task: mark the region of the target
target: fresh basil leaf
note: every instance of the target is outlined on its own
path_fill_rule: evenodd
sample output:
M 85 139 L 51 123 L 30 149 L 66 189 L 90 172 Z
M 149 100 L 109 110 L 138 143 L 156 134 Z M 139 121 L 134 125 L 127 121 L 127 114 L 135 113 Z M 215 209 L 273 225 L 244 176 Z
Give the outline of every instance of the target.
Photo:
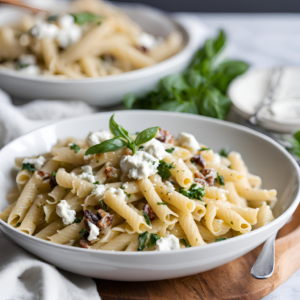
M 183 75 L 181 74 L 172 74 L 165 77 L 161 80 L 161 85 L 165 90 L 167 92 L 172 95 L 173 93 L 173 89 L 175 88 L 176 90 L 183 91 L 189 89 L 189 87 L 185 80 Z
M 95 154 L 116 151 L 122 148 L 127 146 L 127 143 L 121 139 L 119 138 L 114 138 L 102 142 L 102 143 L 95 145 L 89 148 L 85 153 L 85 155 Z
M 157 166 L 158 173 L 162 178 L 163 179 L 168 179 L 171 175 L 170 169 L 172 169 L 174 168 L 173 164 L 169 164 L 162 160 L 160 160 L 159 163 L 158 168 Z
M 157 205 L 167 205 L 167 203 L 165 202 L 157 202 Z
M 103 199 L 100 201 L 100 204 L 102 208 L 105 212 L 108 212 L 107 206 Z
M 294 134 L 294 138 L 296 139 L 296 142 L 297 140 L 299 144 L 300 142 L 300 130 L 298 131 Z
M 222 237 L 220 238 L 218 238 L 214 241 L 217 242 L 222 241 L 227 239 Z
M 83 218 L 84 217 L 79 217 L 75 219 L 74 222 L 75 223 L 81 223 L 81 222 Z
M 144 249 L 146 241 L 148 237 L 148 233 L 149 235 L 148 231 L 144 231 L 146 232 L 141 233 L 138 238 L 139 244 L 138 251 L 142 251 Z
M 86 233 L 86 229 L 84 228 L 82 228 L 79 233 L 83 238 L 85 234 Z
M 168 153 L 172 154 L 175 149 L 174 147 L 164 150 Z
M 102 18 L 102 17 L 89 12 L 80 12 L 71 14 L 74 18 L 74 22 L 79 25 L 85 25 L 83 24 L 94 22 Z
M 179 190 L 179 194 L 180 193 L 187 197 L 191 199 L 195 199 L 198 200 L 203 201 L 202 198 L 203 197 L 205 196 L 205 187 L 197 187 L 197 184 L 192 184 L 189 190 L 185 190 L 185 189 L 181 187 Z
M 185 239 L 183 238 L 181 238 L 180 241 L 184 246 L 188 248 L 192 246 L 191 245 L 187 243 Z
M 227 149 L 226 148 L 222 148 L 219 153 L 221 156 L 226 157 L 227 157 L 229 153 Z
M 75 153 L 78 153 L 79 152 L 81 148 L 77 145 L 74 143 L 73 142 L 72 146 L 69 147 L 71 148 L 69 149 L 74 150 Z
M 155 127 L 152 127 L 145 130 L 139 133 L 136 138 L 135 141 L 136 146 L 138 146 L 147 142 L 154 138 L 156 134 L 159 129 L 159 126 Z
M 222 175 L 217 174 L 217 180 L 220 185 L 224 186 L 225 184 L 224 179 Z
M 33 164 L 27 163 L 22 163 L 22 170 L 27 169 L 31 172 L 34 172 L 36 170 Z
M 124 95 L 123 102 L 124 106 L 128 109 L 130 109 L 134 106 L 133 105 L 137 100 L 136 96 L 132 93 L 128 93 Z
M 151 233 L 149 239 L 149 243 L 148 241 L 147 247 L 150 248 L 156 245 L 156 243 L 160 238 L 158 234 Z
M 151 226 L 151 223 L 149 218 L 145 211 L 143 211 L 143 215 L 145 219 L 147 225 L 150 226 Z

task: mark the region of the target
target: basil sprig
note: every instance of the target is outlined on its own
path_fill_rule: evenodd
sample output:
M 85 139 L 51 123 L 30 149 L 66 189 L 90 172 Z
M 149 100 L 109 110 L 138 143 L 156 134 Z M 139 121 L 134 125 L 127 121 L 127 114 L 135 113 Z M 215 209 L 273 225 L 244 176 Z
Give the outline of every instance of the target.
M 150 248 L 156 245 L 156 243 L 160 238 L 158 234 L 151 233 L 150 236 L 148 244 L 147 242 L 147 247 Z
M 35 168 L 33 164 L 27 163 L 22 163 L 22 170 L 27 169 L 31 172 L 34 172 L 35 170 Z
M 291 145 L 285 148 L 289 151 L 289 152 L 297 158 L 299 159 L 300 157 L 300 130 L 294 134 L 294 138 L 292 139 L 285 138 Z
M 160 127 L 151 127 L 139 133 L 134 140 L 131 138 L 127 130 L 125 129 L 114 120 L 114 114 L 110 117 L 109 126 L 111 133 L 116 137 L 102 142 L 102 143 L 95 145 L 91 147 L 86 151 L 85 155 L 95 154 L 116 151 L 124 147 L 127 147 L 132 150 L 134 155 L 136 151 L 136 147 L 147 142 L 154 138 L 156 134 Z
M 173 163 L 170 164 L 165 162 L 166 161 L 160 160 L 159 163 L 158 168 L 157 166 L 158 173 L 162 178 L 163 179 L 168 179 L 171 175 L 170 169 L 174 169 Z
M 138 98 L 132 93 L 124 95 L 123 103 L 127 109 L 146 109 L 181 112 L 198 114 L 221 119 L 225 118 L 230 109 L 231 103 L 230 99 L 226 95 L 227 89 L 231 81 L 237 76 L 244 73 L 248 69 L 249 65 L 243 61 L 231 60 L 221 62 L 218 58 L 225 47 L 226 43 L 226 34 L 221 30 L 216 38 L 210 38 L 206 40 L 204 46 L 197 52 L 188 68 L 182 73 L 169 75 L 163 78 L 156 89 L 143 96 Z
M 89 23 L 94 22 L 102 18 L 102 17 L 89 12 L 80 12 L 71 14 L 74 18 L 74 22 L 79 25 L 84 25 L 85 23 Z

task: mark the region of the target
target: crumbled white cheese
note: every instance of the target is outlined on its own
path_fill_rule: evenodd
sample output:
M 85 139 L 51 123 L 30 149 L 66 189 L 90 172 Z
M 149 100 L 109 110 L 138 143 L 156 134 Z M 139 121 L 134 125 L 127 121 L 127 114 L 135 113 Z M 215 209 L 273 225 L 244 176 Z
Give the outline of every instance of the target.
M 165 150 L 163 143 L 162 143 L 156 139 L 153 139 L 142 145 L 144 147 L 144 151 L 148 153 L 153 156 L 159 160 L 161 160 L 167 156 L 168 154 Z
M 103 130 L 96 132 L 92 132 L 88 135 L 87 140 L 89 146 L 93 146 L 102 142 L 106 140 L 111 139 L 114 137 L 112 133 L 110 131 L 104 130 Z
M 34 165 L 34 168 L 37 170 L 41 169 L 44 164 L 46 160 L 43 156 L 39 156 L 38 158 L 25 158 L 22 163 L 23 164 L 28 164 L 26 163 Z
M 170 181 L 165 181 L 165 185 L 168 187 L 171 192 L 175 190 L 174 186 L 173 185 Z
M 61 217 L 64 224 L 64 225 L 68 225 L 74 222 L 74 221 L 76 217 L 76 212 L 77 211 L 69 209 L 71 208 L 69 204 L 68 204 L 66 200 L 61 200 L 59 204 L 57 204 L 56 209 L 56 211 L 57 215 Z
M 31 75 L 39 75 L 41 72 L 41 68 L 39 66 L 35 65 L 29 65 L 26 67 L 24 67 L 20 69 L 18 69 L 18 72 L 20 72 L 24 74 Z
M 79 178 L 89 182 L 92 183 L 94 183 L 96 181 L 94 176 L 93 173 L 92 167 L 88 165 L 84 166 L 81 167 L 81 168 L 83 171 L 83 173 L 77 176 L 79 177 Z
M 109 190 L 110 193 L 116 195 L 116 196 L 120 196 L 120 195 L 125 197 L 125 194 L 123 190 L 119 188 L 110 187 Z
M 104 199 L 104 193 L 106 192 L 106 188 L 105 185 L 101 184 L 98 185 L 97 184 L 92 193 L 92 194 L 96 196 L 97 197 L 103 197 Z
M 33 36 L 38 39 L 51 38 L 56 40 L 61 48 L 65 48 L 72 44 L 76 42 L 81 38 L 82 32 L 81 27 L 74 23 L 74 16 L 68 14 L 63 16 L 58 19 L 58 23 L 59 27 L 54 24 L 47 23 L 41 20 L 36 20 L 36 24 L 30 31 Z
M 138 40 L 138 44 L 141 46 L 145 47 L 145 48 L 150 50 L 151 49 L 157 46 L 162 43 L 163 39 L 160 37 L 156 37 L 148 33 L 144 32 L 142 32 L 139 36 Z
M 90 231 L 89 235 L 87 239 L 90 241 L 91 241 L 97 238 L 99 234 L 99 232 L 100 232 L 98 227 L 89 221 L 88 222 L 88 226 L 89 224 Z
M 180 245 L 179 240 L 178 238 L 171 234 L 170 234 L 165 237 L 161 237 L 156 243 L 156 251 L 165 251 L 176 250 L 180 249 Z
M 122 187 L 125 189 L 127 189 L 129 185 L 128 186 L 128 182 L 124 183 L 123 182 Z
M 18 60 L 21 64 L 25 64 L 34 65 L 37 63 L 37 60 L 35 56 L 30 54 L 22 54 L 18 59 Z
M 53 38 L 53 39 L 57 36 L 59 29 L 56 25 L 48 23 L 37 22 L 37 24 L 33 27 L 32 27 L 30 32 L 36 39 Z
M 159 164 L 159 160 L 154 157 L 146 152 L 144 151 L 137 151 L 133 156 L 129 155 L 124 155 L 121 160 L 120 162 L 120 166 L 123 174 L 127 175 L 130 178 L 137 179 L 147 178 L 152 175 L 153 175 L 157 172 L 157 168 Z
M 183 133 L 180 133 L 177 140 L 179 145 L 183 147 L 184 148 L 186 148 L 194 154 L 200 149 L 199 144 L 196 139 L 192 134 L 190 134 L 182 132 Z
M 213 161 L 212 162 L 216 164 L 221 164 L 221 157 L 218 153 L 214 153 L 213 156 Z

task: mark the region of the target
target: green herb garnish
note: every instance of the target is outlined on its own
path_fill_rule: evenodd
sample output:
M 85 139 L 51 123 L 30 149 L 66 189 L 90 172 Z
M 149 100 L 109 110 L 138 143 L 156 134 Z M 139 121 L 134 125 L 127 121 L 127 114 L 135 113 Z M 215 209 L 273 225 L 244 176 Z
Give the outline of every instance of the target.
M 233 224 L 233 222 L 231 221 L 232 226 Z
M 222 148 L 219 153 L 221 156 L 226 157 L 227 157 L 229 152 L 224 148 Z
M 145 147 L 143 146 L 141 146 L 137 149 L 140 151 L 144 151 Z
M 52 172 L 51 175 L 51 177 L 56 177 L 56 172 Z
M 161 80 L 157 88 L 139 99 L 132 93 L 124 95 L 123 103 L 127 109 L 146 109 L 172 111 L 199 114 L 220 119 L 224 119 L 229 111 L 231 105 L 231 101 L 226 95 L 227 88 L 232 80 L 237 76 L 244 73 L 250 66 L 242 61 L 232 60 L 219 63 L 217 58 L 225 47 L 226 37 L 222 29 L 215 39 L 207 39 L 204 46 L 197 52 L 188 68 L 182 74 L 172 74 L 165 77 Z
M 75 223 L 81 223 L 81 222 L 83 218 L 84 217 L 79 217 L 75 219 L 74 222 Z
M 144 249 L 146 241 L 148 237 L 148 233 L 149 235 L 148 231 L 144 231 L 146 232 L 141 233 L 138 238 L 139 244 L 138 251 L 142 251 Z
M 172 152 L 176 149 L 172 147 L 173 148 L 166 149 L 165 151 L 171 154 L 172 153 L 174 153 Z
M 109 126 L 111 133 L 116 137 L 98 144 L 91 147 L 86 151 L 85 155 L 95 154 L 116 151 L 124 147 L 127 147 L 132 150 L 134 155 L 136 151 L 136 146 L 143 144 L 154 138 L 156 134 L 160 127 L 152 127 L 145 130 L 141 132 L 136 136 L 135 141 L 130 137 L 128 131 L 124 129 L 121 125 L 117 124 L 114 119 L 114 114 L 110 117 Z
M 300 130 L 294 134 L 293 139 L 285 138 L 287 141 L 291 143 L 291 146 L 286 148 L 291 154 L 299 158 L 300 158 Z
M 86 229 L 84 228 L 82 228 L 79 233 L 83 238 L 85 234 L 86 233 Z
M 92 184 L 99 185 L 99 181 L 96 181 Z
M 35 168 L 33 164 L 27 163 L 22 163 L 22 170 L 27 169 L 31 172 L 34 172 L 35 170 Z
M 143 215 L 145 219 L 147 225 L 150 226 L 151 226 L 151 223 L 149 218 L 146 212 L 144 211 L 143 210 Z
M 165 202 L 157 202 L 157 205 L 167 205 L 167 203 Z
M 18 222 L 16 225 L 18 228 L 21 224 L 21 222 Z
M 79 25 L 84 25 L 85 23 L 89 23 L 94 22 L 102 18 L 102 17 L 89 12 L 77 12 L 79 13 L 75 13 L 71 14 L 74 18 L 75 23 Z
M 211 148 L 200 148 L 199 151 L 204 151 L 211 150 Z
M 52 14 L 47 18 L 47 22 L 52 23 L 56 22 L 58 18 L 58 15 L 54 14 Z
M 70 146 L 71 151 L 72 150 L 74 150 L 75 153 L 78 153 L 79 152 L 81 148 L 77 145 L 74 143 Z
M 220 237 L 222 238 L 218 238 L 214 241 L 217 242 L 222 241 L 227 239 L 225 238 L 224 238 Z
M 103 210 L 106 212 L 108 211 L 107 206 L 103 199 L 100 201 L 100 204 Z
M 26 68 L 31 64 L 25 63 L 21 63 L 23 62 L 18 61 L 18 68 L 21 69 Z
M 197 187 L 197 184 L 192 184 L 189 190 L 187 191 L 183 188 L 182 187 L 179 189 L 179 193 L 180 193 L 187 197 L 191 199 L 195 199 L 198 200 L 203 201 L 202 198 L 203 197 L 205 196 L 205 187 L 200 187 L 202 186 Z
M 222 175 L 217 174 L 217 181 L 220 185 L 224 186 L 225 185 L 224 178 Z
M 131 196 L 131 194 L 128 194 L 128 193 L 124 191 L 124 193 L 129 199 Z
M 151 233 L 150 236 L 148 244 L 147 242 L 147 247 L 150 248 L 156 245 L 156 243 L 160 238 L 158 234 Z
M 170 169 L 174 169 L 174 167 L 172 163 L 171 164 L 164 162 L 166 161 L 160 160 L 159 163 L 158 168 L 157 166 L 158 173 L 162 178 L 163 179 L 168 179 L 171 175 Z
M 183 245 L 187 248 L 191 247 L 191 245 L 187 243 L 185 239 L 183 238 L 181 238 L 180 241 Z

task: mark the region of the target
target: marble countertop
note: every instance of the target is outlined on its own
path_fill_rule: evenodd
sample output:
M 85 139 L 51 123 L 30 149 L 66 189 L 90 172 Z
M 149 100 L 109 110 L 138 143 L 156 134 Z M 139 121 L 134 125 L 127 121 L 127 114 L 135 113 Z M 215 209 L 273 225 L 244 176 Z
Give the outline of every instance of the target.
M 300 18 L 299 14 L 206 14 L 198 13 L 197 15 L 207 26 L 213 30 L 223 28 L 228 35 L 228 55 L 238 59 L 242 59 L 249 62 L 252 67 L 266 68 L 285 65 L 296 65 L 300 66 Z M 300 269 L 298 269 L 290 278 L 269 295 L 263 298 L 263 300 L 279 300 L 300 299 Z

